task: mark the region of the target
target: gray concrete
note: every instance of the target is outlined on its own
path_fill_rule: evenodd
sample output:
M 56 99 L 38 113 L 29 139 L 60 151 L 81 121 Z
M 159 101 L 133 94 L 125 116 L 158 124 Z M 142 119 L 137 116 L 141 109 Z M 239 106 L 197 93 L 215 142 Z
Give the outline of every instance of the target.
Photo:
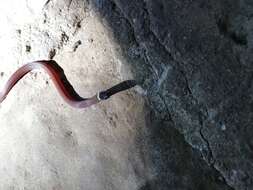
M 61 65 L 73 86 L 83 96 L 89 96 L 122 80 L 135 78 L 141 85 L 133 90 L 119 94 L 108 101 L 84 110 L 77 110 L 66 105 L 57 93 L 49 77 L 42 71 L 35 71 L 24 78 L 13 90 L 4 103 L 0 105 L 0 189 L 37 189 L 68 190 L 72 189 L 103 190 L 135 190 L 203 190 L 253 190 L 252 142 L 253 102 L 252 94 L 253 58 L 252 14 L 253 9 L 251 1 L 243 0 L 180 1 L 176 0 L 48 0 L 13 0 L 2 2 L 0 6 L 0 22 L 2 26 L 0 33 L 0 86 L 3 85 L 13 71 L 28 61 L 53 58 Z
M 115 38 L 124 50 L 125 56 L 135 75 L 148 93 L 149 104 L 152 110 L 151 125 L 156 131 L 158 126 L 164 135 L 168 129 L 170 133 L 173 128 L 182 135 L 184 140 L 196 151 L 193 157 L 198 160 L 204 160 L 209 169 L 217 172 L 218 179 L 228 187 L 235 189 L 253 189 L 252 143 L 253 103 L 252 95 L 253 91 L 252 81 L 253 71 L 252 36 L 253 6 L 252 1 L 244 0 L 213 0 L 209 1 L 197 0 L 193 1 L 189 0 L 183 1 L 174 0 L 170 1 L 162 0 L 114 0 L 110 1 L 94 1 L 93 6 L 98 10 L 114 31 Z M 188 173 L 193 169 L 195 175 L 185 177 L 184 175 L 165 170 L 164 167 L 169 168 L 179 164 L 177 159 L 171 163 L 160 161 L 166 155 L 171 156 L 171 152 L 167 148 L 157 154 L 151 153 L 156 150 L 152 150 L 150 155 L 154 155 L 153 162 L 160 173 L 156 178 L 159 183 L 150 182 L 149 189 L 165 189 L 169 187 L 173 189 L 223 189 L 224 187 L 211 187 L 207 185 L 216 176 L 208 174 L 209 178 L 204 182 L 199 177 L 203 172 L 195 167 L 183 172 Z M 191 162 L 186 155 L 180 155 L 184 162 Z M 162 145 L 155 140 L 150 144 L 160 144 L 156 148 L 160 151 Z M 175 184 L 175 180 L 169 181 L 174 178 L 179 178 L 180 188 Z M 185 185 L 181 184 L 185 179 L 189 180 Z M 195 181 L 202 181 L 205 185 L 200 185 Z M 163 138 L 158 133 L 156 138 Z M 176 152 L 180 149 L 176 144 Z M 190 148 L 185 147 L 185 152 Z

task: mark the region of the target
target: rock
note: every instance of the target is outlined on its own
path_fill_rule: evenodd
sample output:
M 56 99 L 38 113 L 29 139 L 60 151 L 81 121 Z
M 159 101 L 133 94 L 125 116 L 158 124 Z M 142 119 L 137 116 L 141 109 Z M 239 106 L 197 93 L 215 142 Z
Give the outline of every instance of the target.
M 253 26 L 252 21 L 253 4 L 246 0 L 220 1 L 185 1 L 141 0 L 133 1 L 113 0 L 111 1 L 99 1 L 101 4 L 93 3 L 94 7 L 107 22 L 114 32 L 114 36 L 123 49 L 124 55 L 142 86 L 148 93 L 148 100 L 154 116 L 160 123 L 158 128 L 165 131 L 175 129 L 183 135 L 185 141 L 200 154 L 193 154 L 194 158 L 205 161 L 208 168 L 217 172 L 227 186 L 236 189 L 253 189 L 252 141 L 253 132 L 251 128 L 253 121 L 253 101 L 252 96 L 253 90 L 252 65 L 252 36 L 250 31 Z M 163 163 L 156 161 L 156 168 L 169 168 L 179 163 Z M 160 158 L 166 155 L 171 156 L 168 149 L 164 150 L 155 155 Z M 159 183 L 152 187 L 159 190 L 168 187 Z M 167 121 L 173 123 L 169 126 L 162 122 Z M 151 126 L 158 126 L 151 121 Z M 189 184 L 190 189 L 195 185 Z M 186 156 L 183 162 L 188 161 Z M 171 175 L 168 169 L 166 174 Z M 150 152 L 156 151 L 154 147 Z M 190 180 L 194 181 L 194 177 Z

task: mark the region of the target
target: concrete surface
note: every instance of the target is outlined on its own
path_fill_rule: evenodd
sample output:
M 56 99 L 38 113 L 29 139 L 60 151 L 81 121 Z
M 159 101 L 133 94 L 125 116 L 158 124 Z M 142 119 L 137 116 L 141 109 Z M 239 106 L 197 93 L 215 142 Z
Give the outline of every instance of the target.
M 206 189 L 225 189 L 220 186 L 212 187 L 207 183 L 224 184 L 227 188 L 249 190 L 253 189 L 253 161 L 252 157 L 253 147 L 252 137 L 253 133 L 252 127 L 253 119 L 253 45 L 252 29 L 253 25 L 253 3 L 249 0 L 212 0 L 208 1 L 200 0 L 128 0 L 92 1 L 93 5 L 112 28 L 115 38 L 124 50 L 124 56 L 134 72 L 134 76 L 140 82 L 147 93 L 147 99 L 152 110 L 151 125 L 150 129 L 154 129 L 153 134 L 165 140 L 160 144 L 155 140 L 150 143 L 160 145 L 150 149 L 151 155 L 155 155 L 152 160 L 160 174 L 156 176 L 156 183 L 152 182 L 147 186 L 151 189 Z M 194 149 L 193 157 L 197 160 L 204 160 L 209 169 L 217 172 L 215 176 L 209 173 L 203 180 L 199 176 L 204 176 L 204 172 L 195 167 L 183 171 L 188 174 L 193 171 L 195 175 L 187 176 L 182 173 L 174 173 L 168 170 L 177 164 L 178 167 L 176 171 L 180 171 L 180 161 L 176 159 L 170 163 L 173 154 L 165 146 L 167 138 L 160 134 L 172 133 L 173 129 L 182 135 L 182 139 L 176 139 L 176 151 L 180 152 L 179 144 L 184 141 Z M 183 162 L 190 163 L 191 159 L 185 155 L 180 155 Z M 153 153 L 154 149 L 164 150 L 158 154 Z M 175 177 L 181 182 L 178 188 Z M 160 133 L 156 134 L 157 128 L 161 129 Z M 186 145 L 185 153 L 190 149 Z M 223 179 L 219 182 L 214 178 Z M 167 157 L 164 162 L 160 160 Z M 202 182 L 201 186 L 197 181 Z
M 146 173 L 148 169 L 144 165 L 140 152 L 134 145 L 137 131 L 144 130 L 145 126 L 144 102 L 142 97 L 133 91 L 125 92 L 113 97 L 108 101 L 84 110 L 80 110 L 69 107 L 61 98 L 47 75 L 44 71 L 34 71 L 17 84 L 0 107 L 0 189 L 4 190 L 11 189 L 43 189 L 47 190 L 94 189 L 136 189 L 142 184 L 145 177 L 138 175 L 138 173 Z M 123 80 L 132 78 L 131 71 L 122 65 L 123 60 L 120 56 L 120 50 L 110 36 L 110 31 L 100 21 L 98 16 L 89 9 L 84 9 L 85 4 L 79 5 L 65 1 L 50 1 L 47 5 L 45 1 L 1 1 L 0 10 L 0 15 L 2 27 L 0 34 L 0 55 L 1 59 L 0 70 L 1 74 L 0 85 L 4 85 L 9 76 L 19 67 L 29 61 L 54 58 L 65 71 L 67 77 L 81 96 L 89 96 Z
M 26 76 L 13 90 L 4 103 L 0 105 L 0 189 L 17 189 L 74 190 L 78 189 L 97 190 L 204 190 L 253 190 L 252 128 L 253 118 L 253 50 L 253 3 L 249 0 L 169 0 L 25 0 L 1 1 L 0 10 L 0 87 L 14 71 L 26 62 L 41 59 L 55 59 L 65 71 L 66 75 L 77 91 L 83 96 L 89 96 L 122 80 L 133 78 L 140 83 L 139 87 L 115 96 L 108 101 L 84 110 L 77 110 L 70 107 L 60 98 L 47 75 L 42 71 L 36 71 Z

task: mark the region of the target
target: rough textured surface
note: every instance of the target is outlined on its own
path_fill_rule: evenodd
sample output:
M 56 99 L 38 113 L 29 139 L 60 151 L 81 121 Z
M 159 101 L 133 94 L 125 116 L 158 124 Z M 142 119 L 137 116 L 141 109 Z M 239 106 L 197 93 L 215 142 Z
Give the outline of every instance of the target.
M 217 171 L 227 186 L 236 189 L 253 189 L 252 145 L 253 101 L 252 95 L 253 91 L 252 37 L 253 5 L 251 1 L 242 0 L 202 1 L 203 0 L 191 1 L 136 0 L 132 1 L 114 0 L 112 1 L 97 1 L 93 4 L 114 30 L 115 37 L 124 50 L 124 55 L 129 59 L 132 69 L 146 91 L 149 102 L 152 109 L 151 125 L 165 132 L 173 128 L 183 135 L 183 139 L 197 152 L 193 157 L 199 160 L 203 159 L 210 169 Z M 155 162 L 157 169 L 170 168 L 174 163 Z M 166 188 L 161 183 L 154 188 Z M 167 152 L 163 150 L 160 154 L 162 158 Z M 194 183 L 189 185 L 185 189 L 194 187 Z M 182 160 L 187 163 L 187 156 Z M 163 122 L 157 126 L 156 121 Z M 166 174 L 171 174 L 168 169 Z M 169 121 L 170 125 L 164 124 Z
M 145 132 L 144 100 L 132 90 L 113 97 L 109 100 L 85 110 L 74 109 L 70 107 L 61 99 L 49 78 L 44 71 L 36 71 L 29 74 L 15 86 L 7 98 L 0 106 L 0 190 L 22 189 L 31 190 L 42 190 L 125 189 L 138 189 L 146 179 L 139 174 L 148 173 L 149 168 L 144 166 L 142 155 L 135 145 L 135 139 L 139 132 Z M 0 16 L 3 26 L 0 32 L 0 55 L 1 59 L 0 70 L 1 75 L 0 86 L 4 85 L 9 76 L 21 65 L 33 60 L 54 58 L 65 71 L 66 75 L 81 96 L 90 96 L 123 80 L 132 78 L 131 72 L 123 68 L 116 45 L 110 36 L 110 32 L 103 26 L 93 11 L 85 9 L 86 4 L 80 4 L 76 2 L 71 3 L 63 1 L 51 1 L 47 3 L 43 1 L 38 1 L 34 4 L 30 1 L 5 1 L 1 6 Z
M 0 7 L 0 21 L 4 26 L 0 33 L 0 57 L 2 61 L 0 68 L 1 85 L 16 68 L 27 61 L 52 58 L 61 64 L 70 80 L 82 95 L 91 94 L 121 80 L 133 77 L 139 81 L 141 87 L 135 89 L 135 92 L 122 94 L 105 103 L 83 111 L 70 108 L 60 99 L 47 76 L 37 72 L 26 77 L 14 90 L 0 108 L 1 134 L 0 147 L 0 189 L 116 189 L 134 189 L 143 190 L 164 189 L 193 190 L 236 189 L 253 190 L 253 143 L 252 139 L 253 107 L 253 3 L 248 0 L 213 0 L 209 1 L 199 0 L 192 1 L 160 0 L 60 0 L 16 1 L 3 1 Z

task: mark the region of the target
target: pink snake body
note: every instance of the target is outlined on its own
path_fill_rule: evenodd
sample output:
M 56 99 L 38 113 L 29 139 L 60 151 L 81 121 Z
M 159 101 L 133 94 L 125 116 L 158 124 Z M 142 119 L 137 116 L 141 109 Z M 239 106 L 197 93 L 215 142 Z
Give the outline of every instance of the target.
M 119 92 L 130 88 L 136 85 L 136 82 L 132 80 L 125 81 L 116 85 L 109 89 L 105 91 L 100 92 L 93 96 L 89 98 L 83 98 L 79 96 L 68 81 L 65 75 L 63 70 L 61 68 L 55 61 L 51 60 L 42 60 L 40 61 L 36 61 L 26 64 L 17 70 L 9 79 L 0 93 L 0 103 L 6 98 L 8 94 L 18 81 L 24 77 L 28 73 L 33 70 L 38 69 L 44 69 L 49 75 L 58 91 L 61 96 L 65 101 L 67 103 L 71 106 L 77 108 L 85 108 L 98 103 L 102 100 L 108 99 L 112 95 Z

